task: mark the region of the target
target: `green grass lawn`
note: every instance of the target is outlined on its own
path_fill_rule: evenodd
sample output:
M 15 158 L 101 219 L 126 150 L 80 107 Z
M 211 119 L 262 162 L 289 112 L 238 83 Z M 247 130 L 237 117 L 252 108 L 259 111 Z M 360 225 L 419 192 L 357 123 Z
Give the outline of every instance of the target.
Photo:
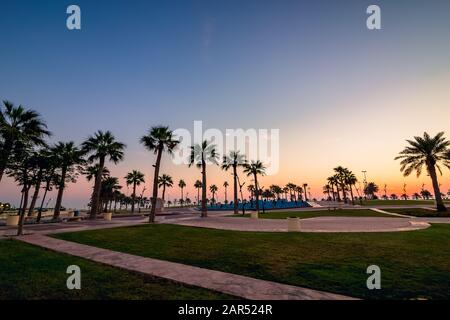
M 230 231 L 170 225 L 150 225 L 62 234 L 55 236 L 59 238 L 143 256 L 166 260 L 284 283 L 344 294 L 364 298 L 412 299 L 419 298 L 450 299 L 450 225 L 437 225 L 428 229 L 409 232 L 375 233 L 275 233 Z M 366 269 L 371 264 L 379 265 L 382 273 L 382 290 L 367 290 L 366 285 L 367 276 Z
M 400 200 L 402 199 L 396 200 L 383 200 L 380 199 L 376 200 L 363 200 L 362 203 L 364 206 L 383 205 L 430 205 L 434 205 L 434 200 Z M 450 205 L 450 201 L 446 200 L 444 202 Z M 359 201 L 355 201 L 356 204 L 359 204 Z
M 11 299 L 134 299 L 224 299 L 231 297 L 204 289 L 184 286 L 174 282 L 133 273 L 71 256 L 57 253 L 27 244 L 12 240 L 0 240 L 0 300 Z M 66 286 L 67 277 L 66 270 L 69 265 L 78 265 L 81 270 L 81 290 L 68 290 Z
M 301 219 L 317 217 L 329 216 L 352 217 L 396 217 L 389 215 L 385 214 L 366 209 L 358 209 L 354 210 L 348 209 L 336 209 L 338 210 L 304 211 L 281 211 L 279 212 L 267 211 L 264 214 L 260 213 L 259 218 L 266 219 L 285 219 L 288 217 L 297 217 Z M 244 215 L 240 214 L 238 215 L 230 215 L 230 217 L 250 217 L 249 213 Z
M 450 213 L 449 211 L 444 213 L 420 208 L 401 208 L 397 209 L 388 209 L 385 211 L 402 214 L 419 217 L 450 217 Z

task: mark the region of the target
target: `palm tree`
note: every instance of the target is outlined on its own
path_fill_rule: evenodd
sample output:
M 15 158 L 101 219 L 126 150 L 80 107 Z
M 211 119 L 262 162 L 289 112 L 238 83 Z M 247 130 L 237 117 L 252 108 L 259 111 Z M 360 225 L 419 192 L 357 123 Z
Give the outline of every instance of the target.
M 215 197 L 216 192 L 218 191 L 218 187 L 214 184 L 210 186 L 210 191 L 212 194 L 212 203 L 214 204 L 216 202 Z
M 35 175 L 33 177 L 33 181 L 34 191 L 28 212 L 28 216 L 31 216 L 34 210 L 44 176 L 45 171 L 50 163 L 49 158 L 51 154 L 49 148 L 45 148 L 38 151 L 33 158 L 33 165 L 36 169 Z
M 358 180 L 357 179 L 355 174 L 351 171 L 346 168 L 345 167 L 342 173 L 343 175 L 343 179 L 345 183 L 348 187 L 350 192 L 352 204 L 354 204 L 353 186 L 355 185 Z
M 348 173 L 348 169 L 345 168 L 341 166 L 339 166 L 333 169 L 336 173 L 335 175 L 339 185 L 340 185 L 342 193 L 343 193 L 344 202 L 347 203 L 347 198 L 346 187 L 347 185 L 346 180 L 346 176 Z
M 286 184 L 286 188 L 288 188 L 290 196 L 290 201 L 292 201 L 295 196 L 294 194 L 293 196 L 293 193 L 297 186 L 296 184 L 290 182 Z
M 103 170 L 107 158 L 115 164 L 122 160 L 123 161 L 125 144 L 117 141 L 112 133 L 109 131 L 104 132 L 100 130 L 83 142 L 82 146 L 83 152 L 90 155 L 88 159 L 91 163 L 98 160 L 98 169 L 95 180 L 94 187 L 91 199 L 91 207 L 90 218 L 95 219 L 97 214 L 99 211 L 100 197 L 101 185 Z
M 284 194 L 285 200 L 287 200 L 287 195 L 289 192 L 289 188 L 286 186 L 282 188 L 282 190 Z
M 162 197 L 163 203 L 165 199 L 165 192 L 167 187 L 173 187 L 173 181 L 171 176 L 166 174 L 164 174 L 158 178 L 158 186 L 163 188 Z
M 122 188 L 119 184 L 119 179 L 116 177 L 107 177 L 106 179 L 102 180 L 101 184 L 100 199 L 101 204 L 100 207 L 104 206 L 103 212 L 108 212 L 108 203 L 110 204 L 109 209 L 110 211 L 115 192 L 120 190 Z
M 305 201 L 308 201 L 307 192 L 307 188 L 308 184 L 304 183 L 303 185 L 303 189 L 305 198 Z
M 371 199 L 374 199 L 375 197 L 375 192 L 376 194 L 379 190 L 379 187 L 373 182 L 369 182 L 364 190 L 364 192 L 365 194 L 370 196 Z
M 43 207 L 48 191 L 52 191 L 53 186 L 55 185 L 58 180 L 56 172 L 57 168 L 57 158 L 53 151 L 49 150 L 48 158 L 46 156 L 46 163 L 42 174 L 42 178 L 45 183 L 44 188 L 44 194 L 42 198 L 37 217 L 36 222 L 40 222 L 42 214 Z
M 54 211 L 53 219 L 57 219 L 60 214 L 61 204 L 66 182 L 75 182 L 74 177 L 74 172 L 76 166 L 84 164 L 85 160 L 83 158 L 84 153 L 81 149 L 77 147 L 73 141 L 66 143 L 62 142 L 58 142 L 51 150 L 55 157 L 56 166 L 58 170 L 58 177 L 57 186 L 58 192 L 55 206 Z
M 225 198 L 224 203 L 226 204 L 228 203 L 227 198 L 227 189 L 229 185 L 229 184 L 226 180 L 223 184 L 224 188 L 224 200 Z
M 223 157 L 223 161 L 221 167 L 223 170 L 227 171 L 232 168 L 233 170 L 233 204 L 234 214 L 238 214 L 238 181 L 237 168 L 245 165 L 246 161 L 244 156 L 238 151 L 230 151 L 229 155 Z M 226 193 L 226 186 L 225 191 Z
M 283 191 L 281 187 L 277 185 L 270 185 L 269 188 L 270 191 L 275 195 L 277 199 L 280 199 L 280 194 L 284 192 Z
M 125 177 L 127 185 L 133 185 L 132 202 L 131 206 L 132 205 L 131 210 L 133 214 L 134 212 L 135 207 L 136 191 L 136 187 L 140 185 L 141 183 L 145 183 L 144 174 L 141 172 L 137 170 L 132 170 L 132 171 L 128 173 Z
M 149 222 L 152 223 L 155 221 L 156 204 L 158 195 L 158 186 L 159 172 L 161 164 L 161 159 L 163 152 L 168 152 L 166 153 L 172 154 L 174 150 L 179 143 L 179 140 L 175 139 L 172 131 L 166 126 L 155 126 L 150 129 L 147 135 L 141 137 L 140 142 L 144 145 L 147 150 L 154 152 L 156 155 L 156 162 L 154 166 L 153 192 L 151 200 L 151 211 L 149 217 Z
M 249 164 L 245 165 L 244 173 L 246 173 L 248 177 L 249 176 L 253 176 L 254 180 L 254 185 L 256 197 L 256 210 L 259 215 L 259 191 L 257 177 L 259 175 L 264 176 L 266 167 L 264 165 L 261 161 L 257 160 L 258 161 L 253 161 Z
M 3 103 L 5 110 L 0 107 L 0 137 L 2 141 L 0 145 L 0 181 L 1 181 L 11 155 L 18 142 L 23 143 L 28 143 L 35 146 L 45 146 L 45 137 L 50 136 L 50 132 L 46 130 L 46 124 L 35 110 L 26 109 L 20 105 L 16 107 L 13 103 L 5 100 Z
M 25 145 L 21 145 L 20 148 L 15 149 L 14 155 L 10 158 L 10 162 L 6 172 L 9 176 L 14 178 L 14 179 L 21 188 L 21 203 L 19 207 L 19 215 L 20 215 L 17 235 L 22 235 L 23 231 L 23 224 L 25 216 L 25 212 L 27 207 L 29 191 L 33 183 L 33 176 L 35 173 L 35 169 L 33 157 L 36 155 L 30 147 Z
M 331 188 L 329 184 L 327 184 L 323 186 L 323 193 L 328 195 L 327 201 L 328 200 L 332 199 L 331 198 L 331 197 L 330 193 L 332 189 Z
M 201 205 L 200 204 L 200 198 L 199 200 L 200 194 L 199 194 L 201 187 L 202 189 L 202 182 L 200 180 L 196 180 L 196 183 L 195 181 L 194 186 L 197 190 L 197 206 Z
M 178 184 L 178 188 L 179 186 L 181 190 L 181 198 L 180 201 L 181 199 L 180 203 L 182 207 L 184 197 L 183 194 L 183 190 L 185 186 L 186 188 L 186 184 L 184 180 L 182 179 L 181 178 Z
M 213 164 L 217 165 L 218 156 L 215 145 L 205 139 L 201 144 L 196 144 L 191 147 L 191 152 L 189 160 L 189 166 L 195 165 L 201 169 L 202 177 L 202 192 L 201 217 L 207 217 L 207 210 L 206 201 L 207 199 L 206 194 L 207 190 L 206 173 L 206 164 Z
M 442 131 L 435 136 L 431 138 L 428 133 L 424 132 L 423 137 L 416 136 L 413 140 L 406 140 L 409 144 L 394 160 L 401 159 L 401 166 L 400 171 L 403 172 L 404 176 L 408 176 L 415 170 L 418 178 L 420 175 L 424 166 L 431 179 L 435 198 L 437 211 L 444 212 L 447 210 L 442 199 L 442 198 L 437 177 L 436 168 L 442 174 L 440 163 L 450 169 L 450 161 L 448 157 L 448 148 L 450 145 L 450 141 L 446 140 Z
M 248 185 L 247 188 L 247 190 L 250 194 L 250 198 L 253 200 L 255 193 L 255 186 L 253 185 Z
M 333 198 L 333 201 L 336 201 L 336 194 L 334 188 L 335 185 L 337 188 L 337 182 L 335 176 L 331 176 L 327 178 L 328 184 L 330 185 Z M 337 190 L 338 196 L 339 198 L 339 194 Z

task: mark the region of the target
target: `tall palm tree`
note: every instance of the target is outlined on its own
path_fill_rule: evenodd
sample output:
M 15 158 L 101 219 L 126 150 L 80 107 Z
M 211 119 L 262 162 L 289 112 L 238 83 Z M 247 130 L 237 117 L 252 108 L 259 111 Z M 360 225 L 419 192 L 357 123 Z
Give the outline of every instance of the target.
M 293 196 L 293 193 L 297 186 L 296 184 L 290 182 L 286 184 L 287 189 L 288 188 L 290 196 L 290 201 L 292 201 L 295 196 L 294 194 Z
M 247 188 L 247 190 L 250 194 L 250 198 L 253 200 L 255 193 L 255 186 L 253 185 L 248 185 Z
M 141 137 L 140 141 L 144 146 L 148 150 L 156 154 L 156 162 L 154 166 L 154 172 L 153 189 L 151 201 L 151 211 L 149 217 L 149 222 L 152 223 L 155 221 L 156 204 L 158 195 L 158 185 L 159 173 L 161 164 L 161 160 L 163 152 L 168 152 L 166 153 L 172 154 L 179 142 L 174 136 L 172 131 L 166 126 L 154 126 L 149 130 L 147 135 Z
M 165 194 L 166 188 L 174 187 L 173 186 L 173 180 L 171 176 L 166 174 L 164 174 L 158 178 L 158 186 L 163 188 L 162 197 L 163 203 L 165 199 Z
M 224 202 L 226 205 L 228 201 L 227 200 L 227 189 L 229 185 L 229 184 L 226 180 L 223 184 L 224 188 Z
M 305 199 L 305 201 L 308 201 L 307 192 L 307 188 L 308 184 L 307 183 L 303 183 L 303 188 Z
M 200 206 L 200 201 L 199 196 L 200 198 L 200 192 L 199 194 L 201 187 L 202 189 L 202 182 L 200 180 L 196 180 L 196 183 L 195 181 L 194 186 L 197 190 L 197 206 Z
M 409 144 L 394 160 L 401 159 L 401 166 L 400 171 L 403 172 L 404 176 L 409 176 L 414 170 L 419 178 L 424 167 L 432 180 L 432 184 L 435 197 L 437 211 L 444 212 L 447 210 L 442 199 L 437 176 L 436 169 L 442 174 L 440 163 L 450 169 L 450 161 L 448 157 L 448 148 L 450 145 L 450 141 L 446 140 L 443 132 L 439 132 L 436 136 L 432 137 L 424 131 L 423 137 L 416 136 L 413 140 L 406 140 Z
M 329 184 L 327 184 L 323 186 L 323 193 L 328 195 L 328 198 L 326 199 L 330 200 L 331 198 L 331 194 L 330 194 L 332 189 L 331 188 Z
M 238 214 L 238 181 L 237 168 L 245 165 L 246 163 L 245 157 L 238 151 L 230 151 L 229 155 L 223 157 L 223 161 L 221 167 L 223 170 L 227 171 L 232 168 L 233 172 L 233 202 L 234 214 Z
M 27 143 L 37 146 L 45 146 L 45 142 L 44 139 L 52 134 L 45 128 L 47 128 L 45 123 L 37 112 L 33 110 L 27 109 L 20 105 L 16 107 L 13 103 L 5 100 L 3 103 L 4 109 L 0 107 L 0 137 L 2 141 L 0 145 L 0 181 L 1 181 L 12 152 L 18 142 Z
M 264 165 L 261 161 L 257 160 L 245 165 L 244 173 L 246 173 L 248 177 L 249 176 L 253 176 L 254 180 L 254 185 L 256 197 L 256 210 L 259 215 L 259 194 L 258 181 L 257 179 L 258 175 L 264 176 L 265 174 L 266 167 Z
M 207 212 L 206 199 L 207 201 L 206 192 L 207 185 L 206 176 L 207 178 L 206 169 L 206 165 L 211 164 L 218 165 L 218 154 L 215 147 L 217 146 L 206 140 L 205 140 L 200 144 L 196 144 L 191 147 L 191 152 L 189 160 L 189 166 L 195 165 L 201 169 L 202 177 L 202 194 L 201 213 L 201 217 L 207 217 Z
M 356 175 L 353 172 L 346 168 L 344 168 L 343 172 L 342 170 L 343 179 L 345 183 L 346 186 L 348 186 L 350 192 L 352 204 L 354 204 L 353 186 L 358 182 Z
M 134 213 L 135 206 L 136 192 L 136 187 L 140 185 L 141 183 L 145 183 L 144 174 L 141 172 L 137 170 L 133 170 L 130 172 L 124 177 L 126 181 L 127 185 L 132 185 L 133 187 L 132 199 L 131 208 L 132 213 Z
M 210 191 L 212 194 L 212 203 L 214 204 L 216 202 L 215 197 L 216 192 L 217 194 L 218 188 L 215 184 L 214 184 L 210 186 Z
M 346 191 L 347 187 L 346 178 L 346 174 L 348 173 L 348 169 L 345 168 L 341 166 L 337 166 L 339 167 L 334 168 L 336 179 L 338 183 L 339 184 L 343 195 L 344 201 L 346 204 L 347 202 L 347 195 Z
M 282 190 L 284 194 L 285 200 L 287 200 L 287 196 L 289 192 L 289 189 L 286 185 Z
M 33 183 L 33 177 L 35 173 L 35 162 L 33 158 L 37 155 L 30 147 L 25 145 L 21 145 L 20 148 L 15 149 L 14 155 L 11 158 L 6 173 L 7 171 L 8 176 L 13 177 L 16 182 L 21 189 L 21 203 L 19 207 L 19 215 L 20 215 L 17 235 L 22 235 L 23 231 L 23 225 L 25 216 L 25 212 L 28 204 L 28 199 L 29 191 Z
M 181 200 L 180 202 L 182 206 L 183 204 L 183 198 L 184 200 L 183 190 L 186 186 L 186 184 L 184 180 L 182 179 L 180 179 L 178 185 L 178 186 L 181 190 Z
M 51 154 L 49 148 L 45 148 L 38 151 L 33 158 L 33 165 L 36 169 L 35 175 L 33 177 L 33 181 L 34 191 L 28 212 L 28 216 L 31 216 L 34 210 L 44 177 L 45 171 L 50 163 L 49 158 Z
M 337 186 L 337 182 L 335 176 L 331 176 L 327 178 L 328 184 L 330 185 L 333 198 L 333 201 L 336 201 L 336 194 L 334 188 L 334 186 Z
M 117 141 L 112 133 L 109 131 L 104 132 L 100 130 L 83 142 L 82 147 L 84 153 L 89 154 L 88 161 L 91 162 L 97 161 L 98 169 L 95 180 L 94 187 L 91 199 L 91 206 L 90 219 L 95 219 L 97 214 L 99 211 L 101 184 L 103 171 L 107 158 L 115 164 L 122 160 L 123 160 L 124 154 L 125 144 Z
M 58 192 L 55 206 L 54 211 L 53 219 L 59 218 L 62 201 L 64 190 L 66 186 L 66 182 L 70 181 L 74 182 L 73 172 L 74 172 L 76 166 L 84 164 L 85 160 L 83 158 L 84 153 L 81 149 L 77 147 L 73 141 L 65 143 L 63 142 L 58 142 L 55 146 L 51 148 L 51 152 L 54 154 L 56 165 L 58 169 L 58 181 L 57 186 Z
M 270 193 L 271 192 L 275 195 L 277 199 L 280 199 L 280 194 L 284 192 L 283 191 L 281 187 L 277 185 L 273 185 L 275 184 L 269 186 Z
M 103 212 L 108 212 L 108 202 L 109 204 L 109 210 L 111 210 L 111 207 L 115 192 L 120 190 L 123 187 L 119 185 L 119 179 L 116 177 L 107 177 L 106 179 L 102 180 L 101 184 L 100 199 L 101 204 L 100 207 L 104 206 Z
M 375 192 L 376 194 L 379 190 L 379 187 L 373 182 L 369 182 L 365 188 L 364 190 L 364 194 L 369 195 L 371 199 L 374 199 L 375 197 Z
M 56 172 L 58 163 L 57 157 L 50 148 L 47 158 L 46 156 L 46 163 L 42 174 L 44 183 L 45 183 L 44 188 L 44 192 L 38 212 L 36 222 L 39 223 L 41 219 L 43 208 L 48 191 L 52 191 L 53 188 L 58 180 Z

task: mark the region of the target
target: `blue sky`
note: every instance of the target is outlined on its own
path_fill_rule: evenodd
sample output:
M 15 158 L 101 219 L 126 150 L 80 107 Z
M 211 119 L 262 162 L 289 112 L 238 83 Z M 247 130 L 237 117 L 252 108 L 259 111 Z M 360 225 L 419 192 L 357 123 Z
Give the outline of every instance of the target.
M 137 139 L 152 125 L 162 123 L 174 128 L 191 128 L 194 120 L 202 120 L 205 127 L 224 128 L 280 128 L 283 142 L 281 153 L 283 169 L 279 179 L 297 175 L 303 181 L 317 181 L 315 188 L 321 189 L 322 171 L 331 169 L 331 163 L 320 161 L 321 168 L 312 166 L 325 154 L 316 145 L 330 144 L 329 150 L 337 156 L 333 162 L 356 163 L 364 158 L 347 160 L 349 144 L 359 147 L 369 140 L 374 141 L 375 152 L 370 148 L 357 150 L 373 158 L 386 148 L 376 142 L 381 139 L 398 141 L 402 147 L 404 139 L 428 129 L 432 132 L 448 129 L 448 113 L 444 115 L 446 95 L 444 83 L 449 79 L 450 29 L 450 1 L 292 1 L 246 0 L 190 1 L 17 1 L 2 0 L 0 4 L 0 34 L 2 45 L 0 52 L 0 97 L 38 110 L 46 120 L 56 140 L 74 140 L 78 143 L 98 129 L 111 129 L 118 139 L 128 144 L 126 161 L 117 167 L 118 176 L 132 168 L 153 162 L 150 155 L 146 159 Z M 82 31 L 70 31 L 65 28 L 66 8 L 71 4 L 80 5 L 82 13 Z M 382 30 L 370 31 L 365 27 L 366 9 L 369 4 L 379 4 L 382 10 Z M 416 104 L 423 99 L 430 116 L 437 120 L 432 125 L 424 125 L 421 117 L 417 116 L 423 106 Z M 391 115 L 381 132 L 377 117 L 381 114 Z M 76 206 L 85 201 L 81 195 L 72 196 L 69 189 L 68 196 Z M 374 163 L 368 171 L 383 172 L 387 166 Z M 385 156 L 392 164 L 389 170 L 398 174 L 398 165 L 392 162 L 393 153 Z M 18 196 L 5 192 L 10 201 Z M 413 114 L 405 124 L 404 114 Z M 388 129 L 399 123 L 396 132 Z M 353 127 L 342 127 L 342 123 L 351 123 Z M 391 101 L 402 101 L 392 108 Z M 301 151 L 308 147 L 310 151 L 305 155 Z M 308 170 L 300 170 L 301 166 L 309 166 Z M 6 181 L 0 187 L 3 193 Z M 399 148 L 392 144 L 392 151 Z

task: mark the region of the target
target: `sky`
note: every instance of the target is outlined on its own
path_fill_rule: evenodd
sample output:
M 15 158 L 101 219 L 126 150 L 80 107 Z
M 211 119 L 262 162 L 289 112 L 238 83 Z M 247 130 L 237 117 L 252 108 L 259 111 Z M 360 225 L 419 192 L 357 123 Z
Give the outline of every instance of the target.
M 98 130 L 109 130 L 127 146 L 124 162 L 108 165 L 112 175 L 119 177 L 129 195 L 123 178 L 129 170 L 138 169 L 146 174 L 146 193 L 150 193 L 155 157 L 141 146 L 138 139 L 152 126 L 160 124 L 192 130 L 195 120 L 202 121 L 204 128 L 231 129 L 280 129 L 279 172 L 261 179 L 260 186 L 308 183 L 313 197 L 322 197 L 322 187 L 335 166 L 341 165 L 350 168 L 362 182 L 362 170 L 367 171 L 367 180 L 376 182 L 380 187 L 387 183 L 388 193 L 401 193 L 405 182 L 408 194 L 419 191 L 423 183 L 431 191 L 431 183 L 426 175 L 403 177 L 394 158 L 406 145 L 405 140 L 428 131 L 431 135 L 443 130 L 450 139 L 450 1 L 349 1 L 274 1 L 270 0 L 162 1 L 56 1 L 1 0 L 0 5 L 0 36 L 2 43 L 0 54 L 0 97 L 36 110 L 42 115 L 53 134 L 51 142 L 74 140 L 78 144 Z M 175 164 L 165 155 L 161 172 L 173 175 L 176 184 L 181 177 L 188 183 L 188 196 L 193 200 L 197 194 L 192 184 L 201 177 L 198 169 Z M 82 175 L 76 184 L 69 184 L 62 203 L 68 207 L 86 207 L 92 186 Z M 18 205 L 21 193 L 10 178 L 0 181 L 0 200 Z M 208 170 L 208 183 L 219 185 L 219 200 L 223 200 L 223 181 L 231 182 L 231 174 L 212 166 Z M 381 7 L 381 30 L 368 30 L 366 7 L 375 3 Z M 81 8 L 81 30 L 68 30 L 66 8 L 75 3 Z M 444 192 L 450 189 L 450 172 L 446 169 L 440 180 Z M 180 189 L 174 188 L 167 191 L 169 199 L 180 198 Z

